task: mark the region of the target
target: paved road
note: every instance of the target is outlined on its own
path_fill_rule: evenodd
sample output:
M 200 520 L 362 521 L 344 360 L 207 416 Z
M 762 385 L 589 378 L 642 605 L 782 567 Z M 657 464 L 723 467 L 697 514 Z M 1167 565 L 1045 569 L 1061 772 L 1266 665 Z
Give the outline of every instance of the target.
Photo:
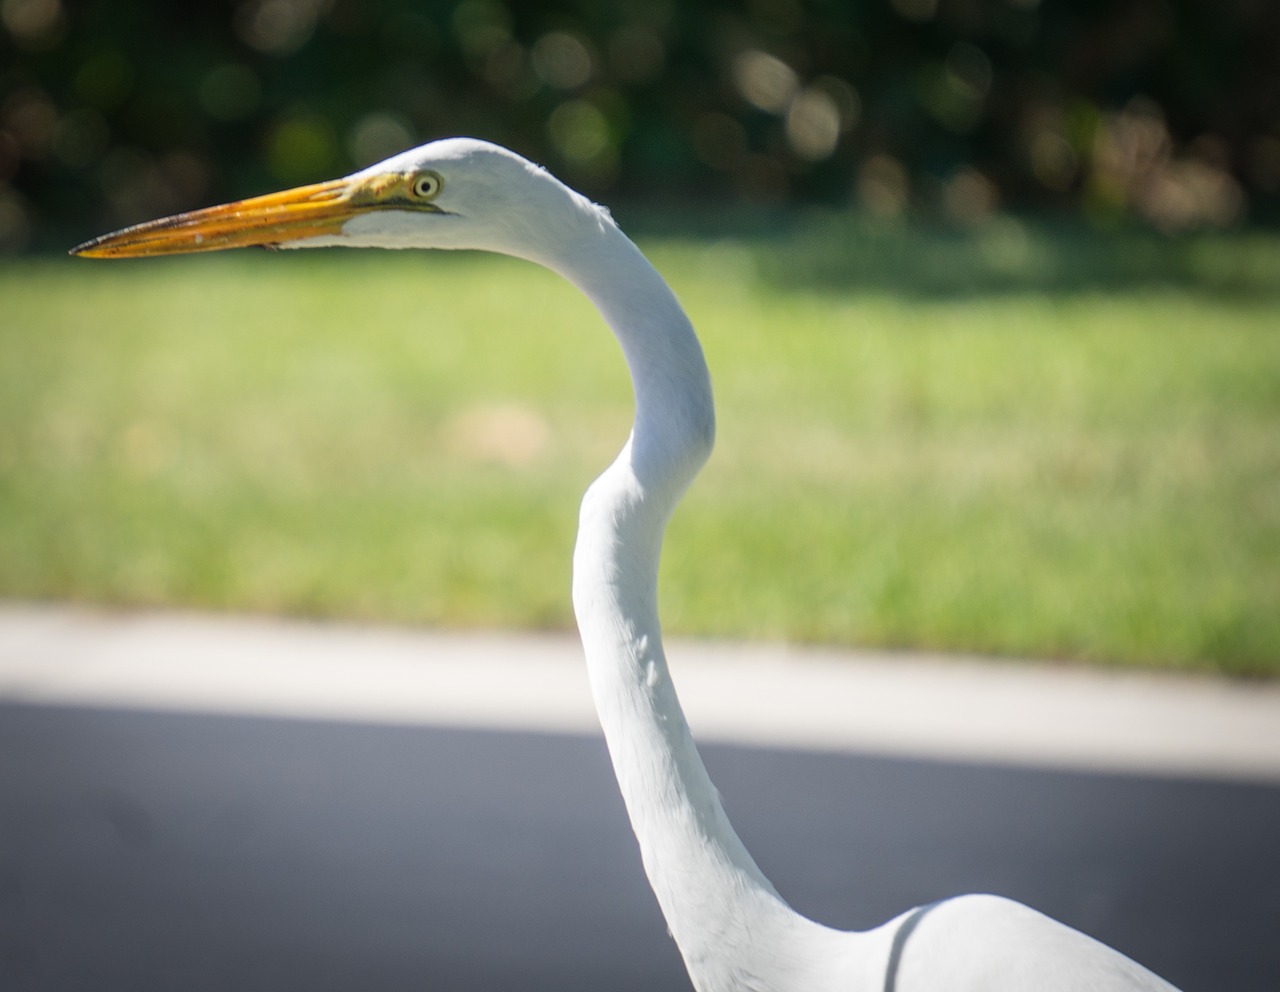
M 210 709 L 92 703 L 81 687 L 73 704 L 31 697 L 31 682 L 11 679 L 0 707 L 0 988 L 17 992 L 256 990 L 543 989 L 565 992 L 689 987 L 644 880 L 602 743 L 591 733 L 428 725 L 385 719 L 233 714 L 225 700 Z M 837 926 L 871 926 L 911 905 L 963 891 L 990 890 L 1012 895 L 1103 938 L 1164 973 L 1188 992 L 1274 992 L 1280 984 L 1280 787 L 1265 775 L 1147 774 L 876 754 L 853 749 L 714 743 L 704 750 L 743 839 L 796 907 Z

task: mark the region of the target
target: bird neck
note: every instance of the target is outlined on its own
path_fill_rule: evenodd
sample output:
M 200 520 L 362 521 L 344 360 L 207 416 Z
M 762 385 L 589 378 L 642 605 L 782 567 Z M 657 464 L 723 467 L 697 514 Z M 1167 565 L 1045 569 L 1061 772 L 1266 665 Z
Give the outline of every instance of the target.
M 827 966 L 835 955 L 812 952 L 838 935 L 792 911 L 764 876 L 733 829 L 696 748 L 670 676 L 663 648 L 657 605 L 657 577 L 662 538 L 671 511 L 710 453 L 715 428 L 709 375 L 697 336 L 670 289 L 639 251 L 610 221 L 577 242 L 574 253 L 551 264 L 593 300 L 619 340 L 631 373 L 638 408 L 632 434 L 616 460 L 592 485 L 583 500 L 574 561 L 573 598 L 597 710 L 648 877 L 698 992 L 745 988 L 818 990 L 828 986 L 812 969 Z

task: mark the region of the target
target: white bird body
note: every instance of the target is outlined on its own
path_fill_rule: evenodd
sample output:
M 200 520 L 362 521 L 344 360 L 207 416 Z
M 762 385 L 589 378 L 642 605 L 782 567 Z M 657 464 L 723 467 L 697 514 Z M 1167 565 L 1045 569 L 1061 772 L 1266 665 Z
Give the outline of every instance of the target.
M 869 932 L 841 932 L 813 922 L 791 909 L 761 872 L 728 821 L 684 718 L 664 655 L 657 605 L 658 562 L 666 521 L 708 456 L 714 440 L 714 411 L 708 368 L 691 324 L 669 287 L 605 211 L 512 152 L 468 138 L 423 145 L 342 180 L 152 222 L 82 245 L 75 253 L 106 257 L 212 250 L 240 245 L 473 248 L 526 258 L 562 274 L 591 299 L 619 340 L 632 377 L 637 411 L 631 437 L 584 497 L 574 558 L 573 599 L 597 711 L 649 880 L 697 992 L 1176 992 L 1172 986 L 1118 952 L 1017 902 L 989 895 L 963 896 L 912 910 Z

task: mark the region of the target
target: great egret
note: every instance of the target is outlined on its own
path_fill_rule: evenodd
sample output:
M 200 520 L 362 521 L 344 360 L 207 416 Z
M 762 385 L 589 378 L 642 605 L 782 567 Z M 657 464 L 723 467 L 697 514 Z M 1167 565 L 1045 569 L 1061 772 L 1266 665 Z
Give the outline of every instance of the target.
M 525 258 L 563 275 L 593 301 L 619 341 L 631 374 L 637 406 L 633 428 L 624 448 L 583 497 L 573 565 L 573 600 L 598 713 L 650 883 L 698 992 L 935 992 L 951 990 L 1065 992 L 1174 989 L 1167 982 L 1098 941 L 1011 900 L 989 895 L 961 896 L 911 910 L 869 932 L 841 932 L 811 921 L 791 909 L 761 872 L 730 824 L 695 746 L 667 669 L 657 609 L 657 566 L 666 523 L 683 492 L 707 459 L 714 440 L 714 412 L 708 370 L 695 332 L 670 288 L 603 209 L 509 150 L 469 138 L 431 142 L 341 179 L 144 223 L 81 245 L 72 254 L 109 258 L 220 250 L 239 246 L 481 249 Z

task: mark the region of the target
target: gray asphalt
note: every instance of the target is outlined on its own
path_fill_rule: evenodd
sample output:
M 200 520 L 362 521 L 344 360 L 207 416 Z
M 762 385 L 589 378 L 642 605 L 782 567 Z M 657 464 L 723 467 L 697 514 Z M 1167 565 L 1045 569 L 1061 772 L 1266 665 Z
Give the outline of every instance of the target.
M 561 992 L 689 988 L 645 881 L 604 748 L 596 734 L 217 712 L 15 699 L 0 702 L 0 989 L 10 992 L 257 990 L 543 989 Z M 711 742 L 703 750 L 735 823 L 764 869 L 798 909 L 835 926 L 870 927 L 913 905 L 968 891 L 994 891 L 1020 899 L 1117 946 L 1191 992 L 1276 992 L 1280 979 L 1280 787 L 1273 779 L 1035 767 L 1025 763 L 897 756 L 859 751 Z

